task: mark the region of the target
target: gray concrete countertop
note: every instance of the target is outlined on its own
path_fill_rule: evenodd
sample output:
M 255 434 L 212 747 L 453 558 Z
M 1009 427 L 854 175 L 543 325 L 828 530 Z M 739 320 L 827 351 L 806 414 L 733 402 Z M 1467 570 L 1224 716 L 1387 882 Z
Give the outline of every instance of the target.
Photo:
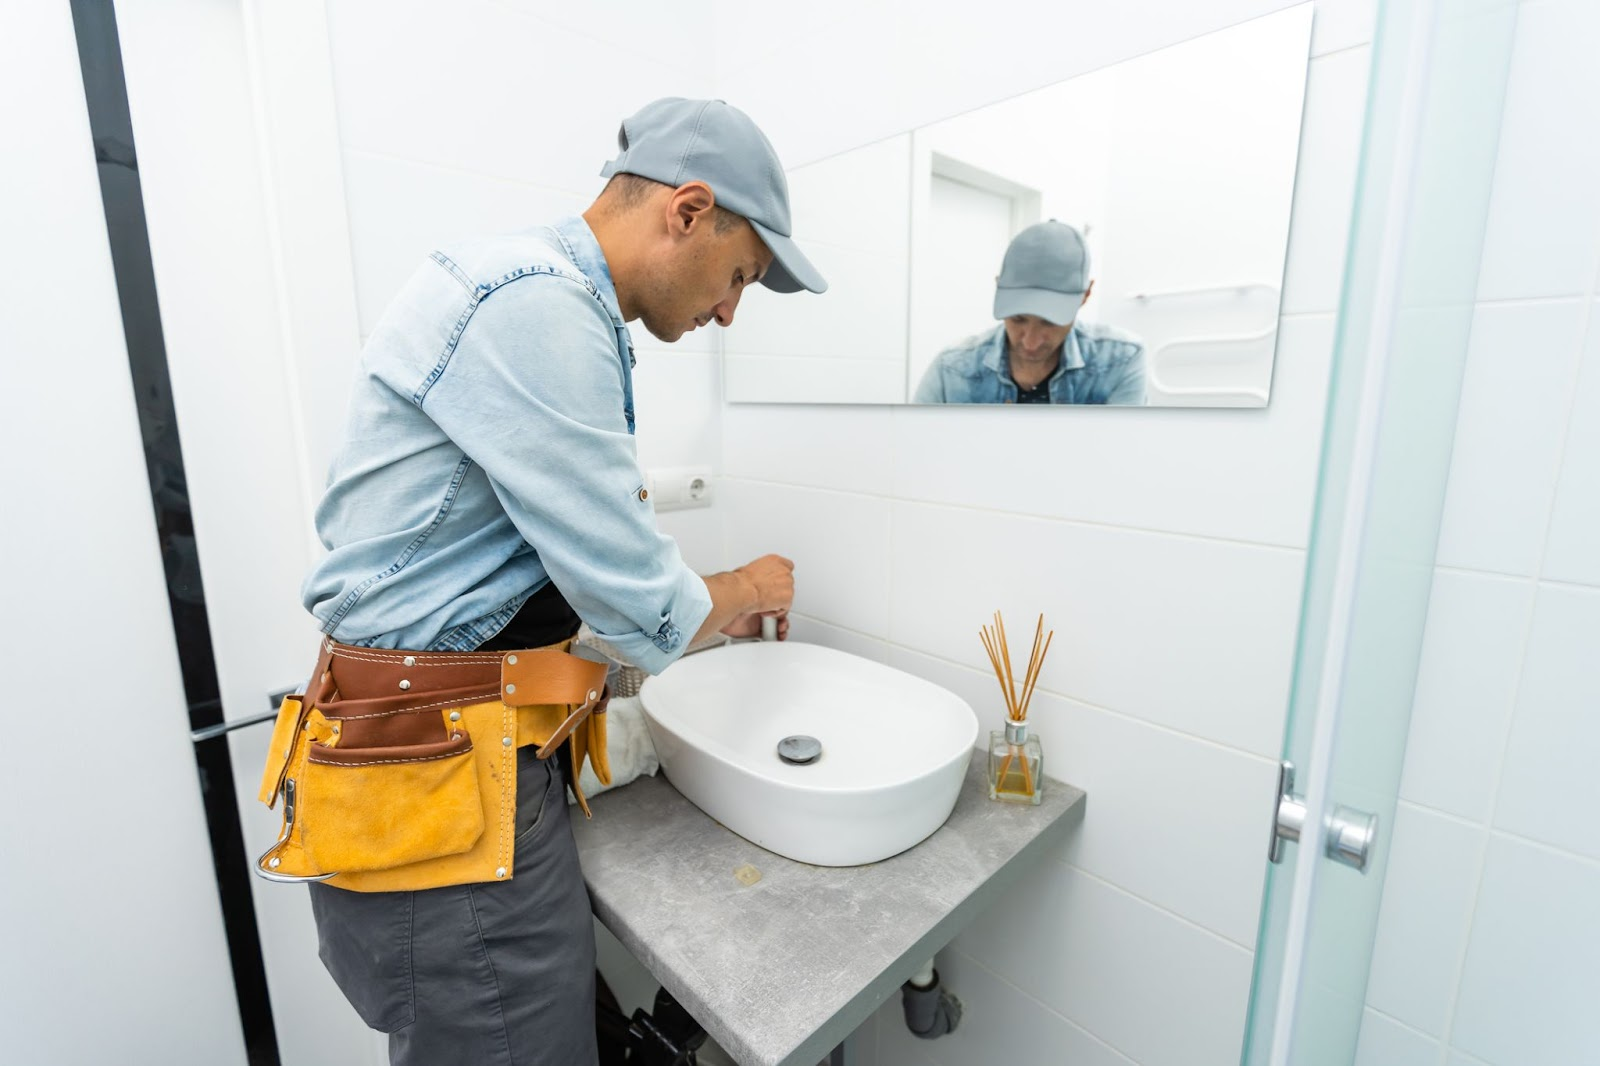
M 907 852 L 868 866 L 829 869 L 796 862 L 761 849 L 712 821 L 661 777 L 645 778 L 592 799 L 593 821 L 573 809 L 573 828 L 595 915 L 741 1066 L 811 1066 L 827 1056 L 925 962 L 971 922 L 1083 818 L 1084 792 L 1050 779 L 1038 808 L 989 801 L 982 752 L 975 751 L 955 809 L 943 828 Z

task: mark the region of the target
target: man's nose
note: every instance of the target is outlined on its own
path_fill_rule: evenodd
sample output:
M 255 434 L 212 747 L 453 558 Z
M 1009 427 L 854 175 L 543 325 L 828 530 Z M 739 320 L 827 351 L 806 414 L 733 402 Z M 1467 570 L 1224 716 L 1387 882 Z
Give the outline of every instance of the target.
M 734 319 L 734 315 L 742 294 L 742 287 L 736 287 L 731 294 L 713 308 L 713 315 L 716 322 L 721 326 L 725 328 L 730 325 Z

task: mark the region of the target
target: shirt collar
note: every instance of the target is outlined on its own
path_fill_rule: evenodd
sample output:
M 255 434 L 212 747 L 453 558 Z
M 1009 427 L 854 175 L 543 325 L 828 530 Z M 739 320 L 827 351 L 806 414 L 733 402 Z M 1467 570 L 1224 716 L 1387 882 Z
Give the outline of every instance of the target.
M 618 328 L 625 326 L 611 273 L 603 252 L 589 225 L 581 216 L 569 216 L 551 227 L 576 266 L 594 284 L 603 304 Z

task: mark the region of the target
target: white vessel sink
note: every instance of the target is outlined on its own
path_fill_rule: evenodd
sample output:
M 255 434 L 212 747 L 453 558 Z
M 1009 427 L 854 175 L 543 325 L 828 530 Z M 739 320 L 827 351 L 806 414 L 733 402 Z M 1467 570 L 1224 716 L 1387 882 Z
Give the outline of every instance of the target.
M 694 654 L 644 682 L 639 696 L 661 766 L 674 787 L 713 819 L 759 846 L 798 861 L 827 866 L 852 866 L 878 861 L 914 846 L 941 826 L 953 810 L 979 729 L 972 707 L 950 691 L 899 670 L 837 650 L 793 642 L 743 643 Z M 805 766 L 788 763 L 778 756 L 779 742 L 797 736 L 819 740 L 822 753 Z

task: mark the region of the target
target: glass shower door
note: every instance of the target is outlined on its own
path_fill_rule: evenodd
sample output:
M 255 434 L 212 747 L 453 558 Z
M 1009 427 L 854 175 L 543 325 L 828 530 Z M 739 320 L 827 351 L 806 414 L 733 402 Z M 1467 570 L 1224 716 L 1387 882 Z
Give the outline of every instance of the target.
M 1516 0 L 1380 0 L 1354 214 L 1338 324 L 1333 375 L 1283 758 L 1293 769 L 1292 789 L 1285 787 L 1263 906 L 1247 1030 L 1241 1060 L 1247 1066 L 1348 1066 L 1355 1058 L 1409 722 L 1470 327 L 1517 7 Z

